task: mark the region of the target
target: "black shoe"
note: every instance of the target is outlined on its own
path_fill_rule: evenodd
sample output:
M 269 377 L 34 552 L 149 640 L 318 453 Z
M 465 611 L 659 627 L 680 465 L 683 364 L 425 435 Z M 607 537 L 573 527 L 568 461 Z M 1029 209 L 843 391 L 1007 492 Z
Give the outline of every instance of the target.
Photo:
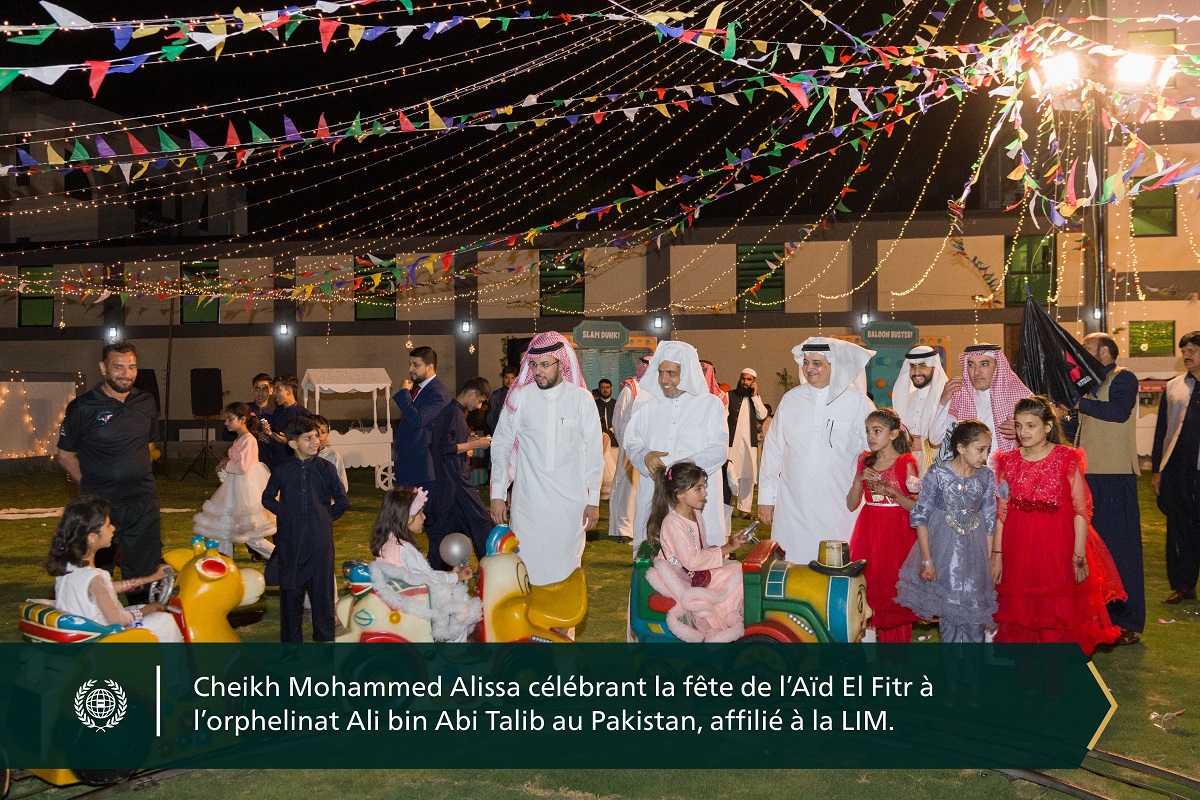
M 1167 597 L 1163 599 L 1162 603 L 1167 604 L 1177 604 L 1185 600 L 1194 600 L 1198 598 L 1195 590 L 1190 590 L 1176 589 L 1170 593 Z
M 1113 644 L 1115 646 L 1122 646 L 1135 644 L 1139 642 L 1141 638 L 1141 633 L 1123 628 L 1120 635 Z

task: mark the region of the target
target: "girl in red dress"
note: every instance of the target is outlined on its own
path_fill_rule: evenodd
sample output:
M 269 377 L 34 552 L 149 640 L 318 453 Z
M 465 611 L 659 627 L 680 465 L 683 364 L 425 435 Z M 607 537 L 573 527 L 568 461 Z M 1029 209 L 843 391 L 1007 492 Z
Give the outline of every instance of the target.
M 895 602 L 900 569 L 916 541 L 916 531 L 910 526 L 909 513 L 915 504 L 915 497 L 906 489 L 909 477 L 916 478 L 918 470 L 899 416 L 892 409 L 884 408 L 871 413 L 865 421 L 869 451 L 861 455 L 858 471 L 847 497 L 847 507 L 854 511 L 866 498 L 866 505 L 858 516 L 850 542 L 850 555 L 853 560 L 865 559 L 868 563 L 864 573 L 867 589 L 867 601 L 874 613 L 871 622 L 878 642 L 911 642 L 912 624 L 918 619 L 911 610 Z
M 1091 498 L 1084 477 L 1083 453 L 1060 443 L 1062 438 L 1057 419 L 1046 397 L 1037 396 L 1017 402 L 1014 413 L 1019 449 L 1000 454 L 998 461 L 998 516 L 991 555 L 992 569 L 998 592 L 997 642 L 1076 642 L 1088 656 L 1098 644 L 1115 642 L 1121 631 L 1111 623 L 1104 603 L 1124 594 L 1109 553 L 1090 526 Z

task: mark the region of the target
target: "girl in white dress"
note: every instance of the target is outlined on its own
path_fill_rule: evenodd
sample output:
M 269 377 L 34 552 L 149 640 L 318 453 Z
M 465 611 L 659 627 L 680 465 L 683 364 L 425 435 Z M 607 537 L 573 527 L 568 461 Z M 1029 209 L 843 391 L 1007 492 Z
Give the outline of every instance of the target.
M 424 507 L 429 495 L 424 488 L 398 487 L 386 493 L 372 533 L 371 549 L 377 560 L 370 567 L 376 593 L 394 608 L 400 600 L 396 591 L 388 586 L 389 580 L 398 580 L 410 586 L 423 585 L 429 587 L 429 609 L 414 611 L 421 616 L 430 615 L 433 637 L 437 641 L 465 641 L 482 615 L 481 601 L 469 595 L 466 584 L 474 575 L 469 564 L 458 566 L 451 572 L 434 570 L 415 545 L 414 535 L 423 532 L 425 518 Z
M 234 542 L 245 542 L 252 552 L 268 559 L 275 548 L 273 543 L 264 538 L 276 532 L 275 516 L 262 507 L 262 495 L 270 475 L 269 469 L 258 460 L 258 420 L 246 403 L 233 403 L 225 408 L 225 427 L 238 437 L 229 450 L 226 458 L 218 467 L 218 474 L 223 474 L 222 484 L 194 518 L 194 534 L 219 541 L 218 551 L 232 557 Z
M 182 633 L 172 614 L 156 603 L 123 607 L 116 592 L 128 592 L 164 578 L 167 567 L 164 563 L 153 575 L 127 579 L 114 583 L 109 573 L 94 566 L 95 553 L 112 544 L 114 528 L 109 518 L 110 503 L 94 495 L 83 494 L 67 505 L 51 542 L 50 551 L 44 563 L 48 572 L 55 577 L 55 607 L 66 613 L 83 617 L 100 624 L 119 625 L 126 628 L 144 627 L 155 635 L 160 642 L 183 642 Z

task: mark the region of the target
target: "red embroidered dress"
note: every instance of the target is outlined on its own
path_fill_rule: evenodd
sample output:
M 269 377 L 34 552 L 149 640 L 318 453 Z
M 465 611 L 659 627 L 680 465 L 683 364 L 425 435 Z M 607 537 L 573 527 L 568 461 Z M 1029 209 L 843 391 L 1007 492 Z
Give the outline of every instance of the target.
M 1110 554 L 1089 523 L 1086 550 L 1090 576 L 1080 584 L 1074 578 L 1074 516 L 1083 516 L 1090 524 L 1092 501 L 1083 474 L 1082 452 L 1057 444 L 1044 458 L 1032 462 L 1024 459 L 1019 449 L 999 455 L 997 479 L 1001 487 L 997 516 L 1002 523 L 1002 581 L 997 585 L 999 609 L 995 617 L 998 627 L 996 642 L 1077 642 L 1089 656 L 1097 644 L 1114 642 L 1121 631 L 1110 622 L 1105 603 L 1125 595 Z M 1004 483 L 1009 491 L 1004 499 Z
M 901 638 L 905 641 L 911 640 L 911 626 L 918 618 L 911 610 L 895 602 L 899 571 L 916 541 L 916 531 L 910 526 L 909 512 L 886 496 L 872 495 L 864 480 L 862 494 L 865 505 L 858 516 L 850 542 L 850 553 L 853 560 L 866 559 L 867 565 L 864 573 L 868 603 L 873 612 L 871 624 L 879 632 L 907 625 L 909 635 Z M 910 454 L 900 454 L 894 463 L 880 473 L 884 483 L 896 489 L 907 497 L 912 497 L 906 487 L 906 479 L 910 471 L 916 475 L 916 459 Z M 869 453 L 860 457 L 859 472 L 863 469 L 865 459 Z

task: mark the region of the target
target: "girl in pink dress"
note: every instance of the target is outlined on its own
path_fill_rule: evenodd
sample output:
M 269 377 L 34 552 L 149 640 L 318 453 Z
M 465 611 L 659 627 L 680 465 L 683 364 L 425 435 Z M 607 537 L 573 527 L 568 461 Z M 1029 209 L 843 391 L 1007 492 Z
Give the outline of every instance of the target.
M 232 403 L 225 408 L 225 427 L 238 437 L 227 453 L 227 458 L 218 467 L 218 474 L 222 474 L 222 484 L 193 519 L 193 533 L 219 541 L 218 551 L 232 557 L 234 542 L 245 542 L 253 554 L 269 559 L 275 545 L 265 538 L 276 532 L 275 516 L 262 506 L 262 495 L 270 475 L 268 468 L 258 460 L 258 420 L 246 403 Z
M 742 569 L 740 563 L 726 559 L 748 540 L 745 533 L 736 534 L 723 546 L 707 546 L 701 513 L 707 501 L 707 473 L 691 461 L 682 461 L 655 473 L 655 488 L 647 530 L 647 542 L 660 549 L 646 578 L 656 591 L 676 600 L 666 619 L 670 632 L 685 642 L 723 642 L 736 640 L 744 634 Z
M 375 592 L 392 608 L 430 620 L 434 641 L 465 642 L 482 616 L 482 605 L 480 600 L 469 595 L 467 583 L 474 575 L 469 563 L 458 566 L 451 571 L 434 570 L 416 546 L 415 535 L 423 532 L 425 517 L 424 507 L 429 495 L 425 488 L 397 487 L 386 493 L 372 533 L 371 549 L 377 560 L 369 566 Z M 415 602 L 404 595 L 401 587 L 422 586 L 428 587 L 428 596 Z
M 1076 642 L 1088 656 L 1099 643 L 1112 643 L 1121 631 L 1110 622 L 1105 603 L 1124 594 L 1109 552 L 1090 525 L 1091 499 L 1084 477 L 1083 453 L 1061 443 L 1061 433 L 1049 401 L 1037 395 L 1017 402 L 1014 415 L 1020 449 L 1001 454 L 998 461 L 998 516 L 992 547 L 992 570 L 999 597 L 997 642 Z
M 872 413 L 865 419 L 869 451 L 861 456 L 857 473 L 846 500 L 849 510 L 857 510 L 865 497 L 866 505 L 858 516 L 850 542 L 851 560 L 865 559 L 868 563 L 864 573 L 867 589 L 867 601 L 874 612 L 871 622 L 878 642 L 911 642 L 912 624 L 918 620 L 913 611 L 895 602 L 900 569 L 916 541 L 916 532 L 910 525 L 909 513 L 915 505 L 915 499 L 906 487 L 909 478 L 917 479 L 918 468 L 897 413 L 885 407 Z

